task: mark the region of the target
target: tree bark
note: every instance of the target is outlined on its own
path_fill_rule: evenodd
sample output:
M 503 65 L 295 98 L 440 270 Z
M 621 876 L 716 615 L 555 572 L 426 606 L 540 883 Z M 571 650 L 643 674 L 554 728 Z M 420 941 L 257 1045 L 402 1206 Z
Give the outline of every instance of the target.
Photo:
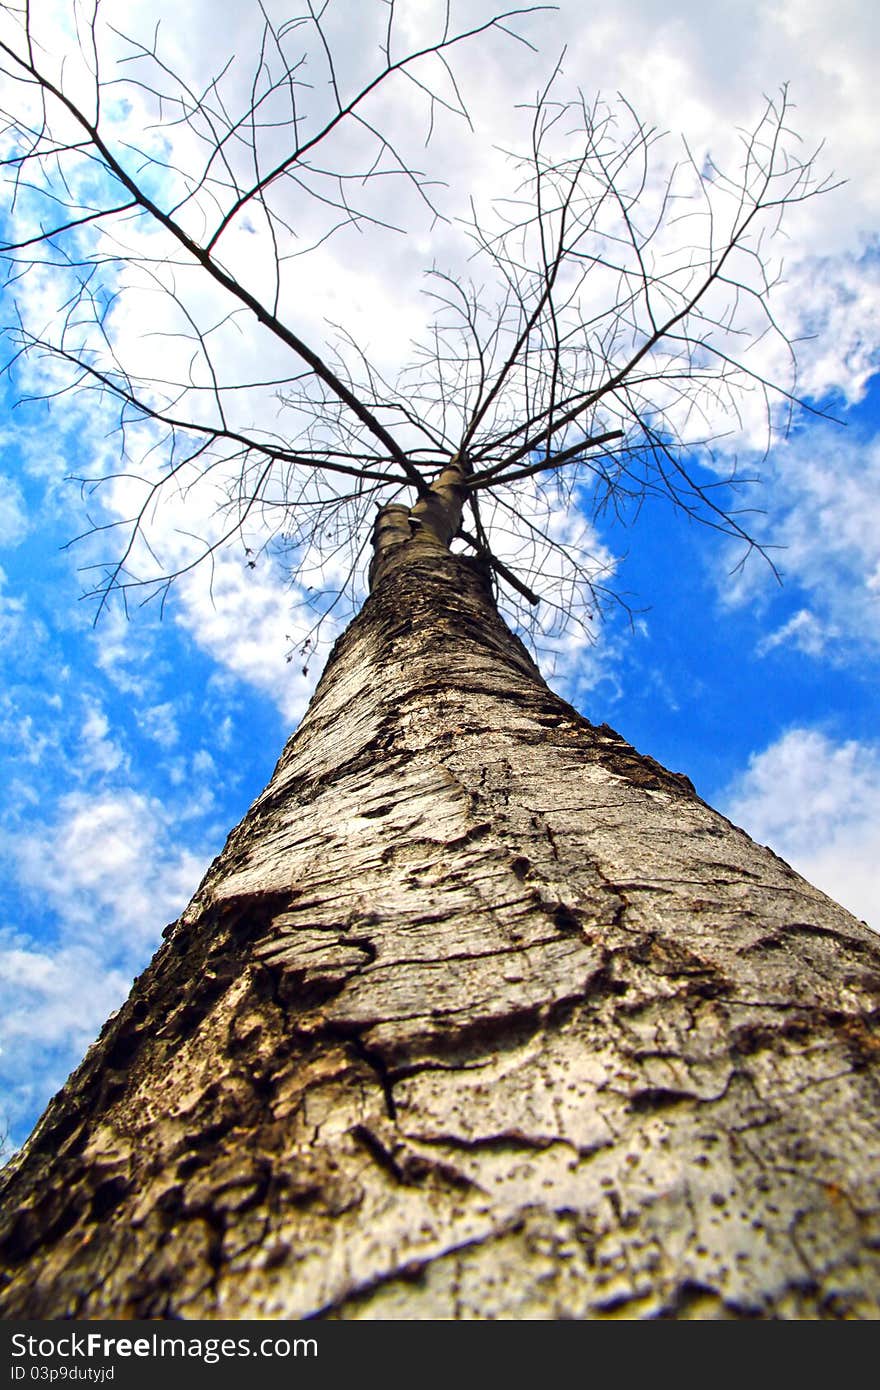
M 880 945 L 870 931 L 700 800 L 687 780 L 636 752 L 607 726 L 594 726 L 549 691 L 523 647 L 499 619 L 480 565 L 452 555 L 417 528 L 412 545 L 399 515 L 378 554 L 372 596 L 333 652 L 312 704 L 271 778 L 143 975 L 2 1177 L 0 1311 L 5 1317 L 364 1318 L 825 1317 L 880 1316 L 880 1138 L 878 1128 Z

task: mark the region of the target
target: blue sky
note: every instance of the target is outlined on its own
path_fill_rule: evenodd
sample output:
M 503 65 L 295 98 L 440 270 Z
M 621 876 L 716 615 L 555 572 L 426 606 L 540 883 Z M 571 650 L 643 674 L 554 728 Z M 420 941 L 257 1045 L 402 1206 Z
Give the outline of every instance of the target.
M 573 635 L 547 664 L 550 682 L 594 722 L 608 721 L 640 749 L 690 776 L 703 797 L 880 930 L 880 712 L 878 708 L 880 567 L 880 197 L 873 102 L 878 29 L 865 6 L 791 3 L 708 7 L 626 1 L 600 20 L 563 3 L 553 35 L 569 42 L 568 64 L 585 87 L 601 71 L 604 86 L 622 88 L 644 113 L 699 140 L 750 115 L 763 91 L 791 78 L 808 136 L 827 136 L 829 162 L 850 182 L 795 228 L 780 303 L 810 340 L 801 347 L 803 390 L 841 424 L 801 415 L 788 439 L 776 441 L 749 502 L 764 512 L 753 524 L 782 571 L 782 586 L 757 556 L 740 573 L 732 544 L 654 500 L 630 525 L 599 523 L 594 542 L 615 560 L 614 586 L 631 604 L 632 620 L 612 609 L 591 647 Z M 237 549 L 218 560 L 213 583 L 195 576 L 174 589 L 161 616 L 157 606 L 101 615 L 81 596 L 91 543 L 64 548 L 87 524 L 86 506 L 69 474 L 89 471 L 113 444 L 90 406 L 16 404 L 21 378 L 2 384 L 0 436 L 0 763 L 5 791 L 0 816 L 4 888 L 0 927 L 0 1112 L 15 1144 L 22 1139 L 154 950 L 163 926 L 181 910 L 228 833 L 266 781 L 319 673 L 322 657 L 288 661 L 292 638 L 307 629 L 278 563 L 262 557 L 251 569 Z M 361 321 L 374 320 L 399 265 L 323 267 L 319 281 Z M 527 68 L 499 64 L 479 74 L 495 108 L 517 95 Z M 194 4 L 189 22 L 209 46 L 228 38 L 206 8 Z M 431 235 L 416 236 L 413 255 L 431 259 Z M 324 301 L 300 305 L 307 322 L 328 311 Z M 141 339 L 126 320 L 121 329 L 140 352 Z

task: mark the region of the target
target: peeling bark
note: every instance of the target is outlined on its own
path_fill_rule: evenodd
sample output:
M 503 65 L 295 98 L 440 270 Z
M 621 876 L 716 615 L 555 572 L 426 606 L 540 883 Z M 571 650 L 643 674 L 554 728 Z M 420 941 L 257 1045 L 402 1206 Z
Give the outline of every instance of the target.
M 296 1318 L 877 1317 L 880 1312 L 880 1137 L 878 1133 L 880 946 L 869 930 L 698 799 L 687 779 L 638 754 L 607 726 L 594 726 L 548 690 L 523 647 L 498 618 L 479 566 L 447 553 L 433 523 L 414 529 L 406 509 L 382 514 L 372 596 L 334 650 L 314 700 L 273 775 L 122 1007 L 46 1112 L 27 1146 L 0 1177 L 1 1312 L 5 1317 Z

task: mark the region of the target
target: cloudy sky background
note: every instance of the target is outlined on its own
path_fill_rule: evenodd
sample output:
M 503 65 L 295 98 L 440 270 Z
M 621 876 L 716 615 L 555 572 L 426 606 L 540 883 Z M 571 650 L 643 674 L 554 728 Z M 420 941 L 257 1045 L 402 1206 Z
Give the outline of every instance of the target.
M 877 698 L 880 579 L 880 292 L 878 149 L 874 111 L 879 22 L 863 3 L 652 3 L 624 0 L 595 14 L 570 0 L 555 13 L 536 14 L 522 26 L 541 52 L 497 40 L 461 57 L 457 67 L 478 138 L 441 125 L 434 148 L 452 189 L 441 196 L 485 195 L 503 167 L 491 144 L 516 128 L 512 108 L 542 85 L 565 44 L 564 79 L 587 94 L 623 92 L 645 120 L 686 135 L 693 151 L 724 154 L 737 126 L 753 124 L 767 95 L 789 81 L 805 149 L 825 139 L 824 165 L 847 182 L 793 219 L 776 305 L 798 337 L 802 389 L 844 423 L 807 419 L 773 449 L 751 503 L 763 513 L 752 520 L 783 574 L 782 588 L 759 559 L 736 571 L 737 550 L 660 506 L 648 506 L 632 528 L 600 524 L 594 548 L 614 558 L 614 584 L 635 612 L 632 624 L 612 612 L 591 647 L 575 636 L 557 644 L 552 681 L 590 719 L 609 722 L 638 747 L 691 777 L 701 795 L 865 920 L 880 929 L 880 721 Z M 62 548 L 88 525 L 86 506 L 68 476 L 106 466 L 115 444 L 105 421 L 89 402 L 14 406 L 28 379 L 2 385 L 0 484 L 0 754 L 5 794 L 0 811 L 0 856 L 5 867 L 0 936 L 0 1115 L 18 1143 L 153 953 L 163 926 L 177 915 L 230 830 L 265 783 L 320 671 L 321 657 L 286 659 L 310 623 L 278 564 L 263 559 L 252 569 L 235 547 L 179 582 L 164 610 L 106 611 L 95 626 L 94 605 L 80 599 L 90 546 Z M 292 281 L 298 326 L 318 333 L 324 319 L 342 319 L 389 366 L 425 320 L 421 273 L 434 257 L 453 256 L 451 230 L 422 221 L 406 244 L 379 238 L 366 257 L 330 241 Z M 116 2 L 112 22 L 147 39 L 163 13 L 170 59 L 216 71 L 233 49 L 244 60 L 254 32 L 245 3 L 192 3 L 160 6 Z M 118 321 L 145 373 L 167 367 L 168 340 L 143 336 L 167 311 L 143 293 Z M 437 16 L 431 0 L 412 1 L 403 17 L 417 37 Z M 263 271 L 252 238 L 235 249 L 257 284 Z M 91 509 L 102 520 L 124 507 L 123 485 Z M 363 5 L 336 0 L 352 44 Z M 36 271 L 25 291 L 36 305 L 52 286 Z M 60 34 L 71 5 L 43 3 Z M 471 23 L 486 7 L 469 4 L 460 11 Z M 169 528 L 168 546 L 187 544 Z M 283 364 L 260 361 L 261 375 Z

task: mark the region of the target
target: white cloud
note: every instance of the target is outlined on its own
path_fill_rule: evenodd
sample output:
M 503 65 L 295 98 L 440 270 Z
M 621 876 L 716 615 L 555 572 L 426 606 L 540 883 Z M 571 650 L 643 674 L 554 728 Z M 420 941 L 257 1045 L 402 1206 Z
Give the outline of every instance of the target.
M 20 1053 L 23 1045 L 38 1044 L 47 1048 L 67 1046 L 78 1053 L 94 1039 L 97 1024 L 124 998 L 131 979 L 121 970 L 108 970 L 96 952 L 83 945 L 65 947 L 56 952 L 18 944 L 10 933 L 0 934 L 0 990 L 4 996 L 2 1035 L 4 1064 L 9 1065 L 13 1049 Z
M 192 759 L 192 764 L 193 772 L 199 775 L 207 775 L 212 777 L 216 776 L 217 770 L 215 762 L 209 751 L 201 747 L 194 753 Z
M 2 1119 L 16 1142 L 23 1138 L 35 1112 L 42 1108 L 48 1095 L 60 1087 L 70 1070 L 80 1059 L 111 1011 L 122 1003 L 132 975 L 124 969 L 109 967 L 101 958 L 100 950 L 81 943 L 52 950 L 7 931 L 0 930 L 0 1078 L 3 1084 Z
M 834 392 L 851 404 L 861 400 L 871 376 L 880 368 L 880 255 L 875 244 L 864 255 L 841 253 L 832 257 L 804 256 L 779 294 L 781 310 L 806 340 L 798 345 L 799 392 L 817 399 Z
M 169 700 L 141 711 L 138 720 L 145 733 L 162 748 L 167 750 L 176 746 L 180 739 L 180 732 L 177 721 L 177 705 Z
M 0 566 L 0 650 L 6 651 L 10 669 L 41 658 L 46 642 L 47 632 L 45 624 L 29 612 L 27 599 L 19 594 L 4 593 L 7 583 L 7 575 Z
M 98 1031 L 110 1011 L 123 1003 L 133 976 L 145 966 L 165 922 L 174 919 L 194 891 L 209 859 L 208 853 L 181 843 L 178 819 L 155 799 L 125 789 L 91 794 L 81 790 L 61 796 L 52 819 L 41 822 L 34 816 L 25 831 L 4 834 L 3 851 L 26 896 L 56 923 L 52 937 L 38 940 L 19 930 L 0 929 L 0 1070 L 5 1083 L 4 1115 L 18 1128 L 43 1104 L 51 1086 L 58 1086 Z
M 314 623 L 314 614 L 301 606 L 304 596 L 299 590 L 285 583 L 277 567 L 267 560 L 254 569 L 246 567 L 237 548 L 216 554 L 210 575 L 200 568 L 181 579 L 179 601 L 175 614 L 176 622 L 185 629 L 194 643 L 220 666 L 267 695 L 291 724 L 302 716 L 320 673 L 320 663 L 309 663 L 307 676 L 303 674 L 301 662 L 287 660 L 288 651 L 307 636 Z M 324 639 L 331 639 L 339 629 L 332 617 L 325 624 Z M 300 611 L 294 610 L 298 599 Z
M 781 627 L 770 633 L 756 644 L 756 652 L 760 657 L 779 647 L 791 646 L 809 655 L 816 657 L 824 653 L 828 644 L 840 637 L 840 630 L 832 625 L 824 623 L 810 609 L 800 609 Z
M 151 666 L 154 656 L 154 635 L 145 622 L 132 623 L 120 607 L 108 606 L 101 614 L 92 635 L 96 665 L 121 693 L 141 699 L 149 698 L 155 687 Z
M 35 768 L 43 764 L 47 753 L 57 751 L 57 740 L 53 730 L 48 733 L 40 730 L 35 719 L 30 713 L 22 714 L 16 705 L 6 696 L 0 709 L 0 737 L 15 748 L 19 759 Z
M 60 799 L 57 816 L 50 823 L 32 824 L 28 830 L 13 838 L 10 846 L 18 878 L 32 895 L 39 895 L 69 931 L 108 934 L 107 942 L 115 944 L 121 924 L 125 924 L 126 949 L 142 952 L 146 943 L 156 940 L 157 927 L 175 915 L 194 890 L 205 859 L 187 848 L 174 848 L 169 854 L 165 846 L 174 843 L 173 818 L 158 801 L 128 788 L 91 794 L 85 791 L 69 792 Z
M 30 526 L 23 495 L 19 486 L 14 480 L 4 474 L 0 474 L 0 546 L 16 546 L 23 538 Z
M 718 800 L 720 809 L 758 841 L 768 844 L 808 879 L 880 931 L 880 879 L 876 873 L 880 855 L 880 745 L 852 740 L 837 742 L 816 729 L 794 728 L 761 752 L 751 755 L 746 771 L 733 782 Z
M 83 776 L 104 775 L 120 770 L 128 761 L 123 749 L 116 740 L 108 736 L 110 732 L 110 721 L 98 702 L 85 697 L 83 701 L 84 716 L 80 731 L 79 767 Z
M 223 500 L 212 474 L 204 488 L 194 487 L 184 498 L 170 497 L 154 509 L 150 552 L 144 545 L 136 546 L 131 568 L 142 562 L 147 573 L 182 572 L 175 585 L 171 604 L 163 616 L 171 618 L 218 668 L 268 695 L 289 724 L 301 717 L 321 670 L 322 661 L 287 661 L 288 653 L 314 634 L 316 615 L 305 588 L 289 581 L 281 563 L 265 552 L 249 565 L 240 540 L 220 545 L 202 564 L 187 569 L 193 559 L 217 541 L 227 522 L 219 508 Z M 165 749 L 177 746 L 179 704 L 155 699 L 168 672 L 158 606 L 141 615 L 132 602 L 130 615 L 121 603 L 111 601 L 102 608 L 90 637 L 98 668 L 120 692 L 137 700 L 143 731 Z M 136 511 L 144 488 L 128 478 L 115 477 L 92 503 L 93 516 L 114 523 Z M 108 419 L 98 409 L 86 418 L 76 417 L 68 436 L 70 447 L 92 460 L 93 471 L 106 461 Z M 3 639 L 4 602 L 9 642 L 21 642 L 25 621 L 25 600 L 0 598 L 0 644 Z M 342 557 L 314 560 L 322 574 L 309 572 L 316 586 L 340 587 L 347 576 Z M 98 556 L 106 558 L 106 538 L 99 532 L 82 540 L 78 554 L 80 563 L 94 567 Z M 321 622 L 324 650 L 341 629 L 339 619 L 331 614 Z M 134 593 L 135 600 L 146 596 L 149 588 Z M 181 528 L 181 507 L 185 508 L 186 528 Z
M 767 515 L 757 528 L 761 540 L 767 544 L 784 578 L 805 594 L 809 602 L 782 627 L 761 640 L 759 652 L 790 644 L 814 656 L 844 657 L 854 648 L 862 651 L 880 646 L 880 436 L 867 441 L 828 425 L 802 434 L 777 450 L 761 496 Z M 768 568 L 755 559 L 731 582 L 726 578 L 723 598 L 732 605 L 764 600 L 772 591 Z
M 853 0 L 839 6 L 800 0 L 740 0 L 738 4 L 708 5 L 691 0 L 664 7 L 651 0 L 627 0 L 596 12 L 562 0 L 559 33 L 569 44 L 564 68 L 587 90 L 623 91 L 643 117 L 674 134 L 683 129 L 698 163 L 709 152 L 722 166 L 733 157 L 737 130 L 748 124 L 764 93 L 772 95 L 787 81 L 794 106 L 789 123 L 803 138 L 798 150 L 805 154 L 824 142 L 818 165 L 846 183 L 836 191 L 796 208 L 786 220 L 783 275 L 772 301 L 779 321 L 798 342 L 799 390 L 815 394 L 838 390 L 848 401 L 859 400 L 869 373 L 877 369 L 880 334 L 880 266 L 876 252 L 880 207 L 880 141 L 873 113 L 876 97 L 876 56 L 880 42 L 880 10 Z M 771 376 L 786 369 L 782 355 L 766 342 L 754 362 Z M 762 413 L 748 409 L 736 431 L 741 444 L 745 426 L 759 445 Z

